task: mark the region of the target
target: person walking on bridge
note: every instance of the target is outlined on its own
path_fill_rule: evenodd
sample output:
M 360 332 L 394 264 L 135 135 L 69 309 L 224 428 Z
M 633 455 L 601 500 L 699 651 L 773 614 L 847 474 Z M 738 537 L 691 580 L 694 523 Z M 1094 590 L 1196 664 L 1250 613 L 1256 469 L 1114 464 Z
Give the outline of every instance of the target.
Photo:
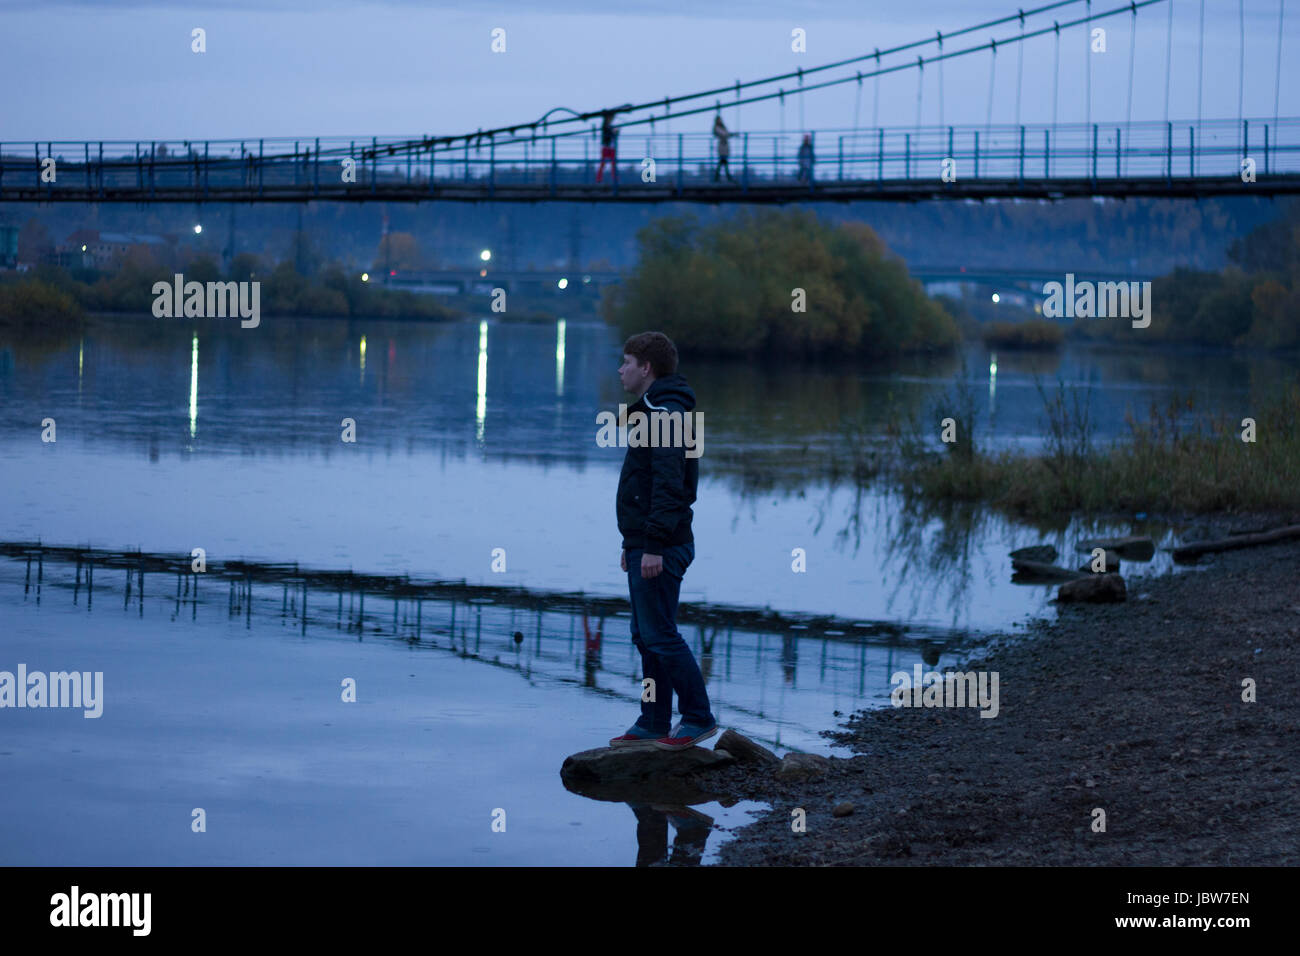
M 800 182 L 808 182 L 811 186 L 814 155 L 811 135 L 806 133 L 803 137 L 802 143 L 798 152 L 798 178 Z
M 630 637 L 642 656 L 643 677 L 650 679 L 643 689 L 640 718 L 622 735 L 610 740 L 610 746 L 682 750 L 713 736 L 720 730 L 711 710 L 704 676 L 675 622 L 682 579 L 695 554 L 692 520 L 698 480 L 698 458 L 686 455 L 686 443 L 631 442 L 640 427 L 633 423 L 616 495 L 617 524 L 624 543 L 619 565 L 628 575 L 631 608 Z M 664 433 L 660 416 L 679 414 L 684 419 L 679 435 L 686 436 L 685 424 L 696 405 L 694 393 L 682 375 L 677 374 L 678 356 L 672 341 L 660 332 L 643 332 L 626 340 L 619 374 L 623 387 L 638 398 L 626 411 L 629 422 L 637 413 L 649 420 L 651 435 Z M 670 730 L 674 691 L 678 697 L 681 722 Z
M 613 125 L 614 110 L 608 110 L 603 113 L 603 118 L 601 130 L 601 157 L 596 177 L 596 183 L 602 182 L 602 175 L 606 160 L 610 162 L 613 180 L 617 182 L 616 140 L 619 132 Z
M 729 182 L 735 182 L 730 171 L 729 160 L 729 138 L 734 135 L 727 130 L 720 113 L 715 116 L 715 122 L 713 128 L 713 134 L 716 140 L 716 147 L 718 162 L 713 179 L 714 183 L 719 181 L 719 175 L 725 165 L 726 173 Z

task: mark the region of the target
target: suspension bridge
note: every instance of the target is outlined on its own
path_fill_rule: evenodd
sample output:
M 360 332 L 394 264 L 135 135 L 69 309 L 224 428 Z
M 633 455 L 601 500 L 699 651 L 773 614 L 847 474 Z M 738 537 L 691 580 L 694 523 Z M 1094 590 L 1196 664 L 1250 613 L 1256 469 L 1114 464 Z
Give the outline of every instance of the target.
M 536 121 L 454 135 L 379 138 L 331 137 L 188 141 L 0 141 L 0 202 L 193 203 L 347 201 L 784 203 L 814 201 L 1134 197 L 1196 198 L 1217 195 L 1274 195 L 1300 193 L 1300 118 L 1279 116 L 1285 0 L 1279 0 L 1273 111 L 1265 116 L 1244 114 L 1245 32 L 1242 12 L 1237 118 L 1199 116 L 1204 79 L 1204 4 L 1202 0 L 1196 118 L 1176 120 L 1169 116 L 1174 0 L 1140 0 L 1094 12 L 1092 0 L 1061 0 L 1034 9 L 833 63 L 663 99 L 581 113 L 559 108 Z M 1092 64 L 1088 56 L 1085 122 L 1057 122 L 1062 36 L 1086 39 L 1093 24 L 1130 17 L 1127 94 L 1123 121 L 1092 121 Z M 1164 120 L 1133 122 L 1134 62 L 1139 15 L 1166 34 Z M 988 56 L 991 64 L 985 123 L 943 124 L 943 65 L 948 60 Z M 856 89 L 853 126 L 785 130 L 785 101 L 803 98 L 850 85 Z M 1055 54 L 1037 62 L 1054 67 L 1051 123 L 1020 123 L 1026 44 L 1035 40 L 1053 43 Z M 911 128 L 878 125 L 880 78 L 910 71 L 917 76 L 917 121 Z M 680 128 L 691 121 L 774 100 L 780 105 L 781 129 L 728 131 L 726 136 Z M 997 58 L 1008 47 L 1018 50 L 1014 123 L 992 124 Z M 924 72 L 939 70 L 939 124 L 923 124 Z M 603 168 L 599 121 L 608 114 L 618 135 L 613 170 Z M 861 124 L 861 99 L 865 84 L 873 85 L 872 124 Z M 1049 13 L 1082 15 L 1046 22 Z M 723 166 L 718 146 L 725 141 L 728 158 Z M 989 40 L 964 39 L 988 31 Z

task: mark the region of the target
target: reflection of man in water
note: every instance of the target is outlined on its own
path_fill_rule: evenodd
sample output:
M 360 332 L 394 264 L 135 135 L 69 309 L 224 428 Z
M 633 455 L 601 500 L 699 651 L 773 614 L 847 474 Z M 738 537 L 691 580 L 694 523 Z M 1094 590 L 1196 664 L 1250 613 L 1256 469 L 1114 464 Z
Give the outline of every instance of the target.
M 637 836 L 638 850 L 636 863 L 638 867 L 658 864 L 695 866 L 700 865 L 707 840 L 711 830 L 713 818 L 688 807 L 674 807 L 629 803 L 637 819 Z M 670 858 L 668 854 L 668 827 L 670 820 L 676 830 Z

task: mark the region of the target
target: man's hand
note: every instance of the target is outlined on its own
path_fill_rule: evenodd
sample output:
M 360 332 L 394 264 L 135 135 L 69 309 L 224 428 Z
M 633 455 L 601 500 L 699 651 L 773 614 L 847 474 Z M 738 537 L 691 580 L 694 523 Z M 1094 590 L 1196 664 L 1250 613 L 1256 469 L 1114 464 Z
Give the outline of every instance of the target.
M 643 578 L 653 578 L 657 576 L 661 573 L 663 566 L 663 562 L 662 555 L 652 555 L 647 553 L 643 553 L 641 565 L 641 574 Z
M 627 571 L 626 555 L 626 551 L 624 548 L 620 553 L 620 566 L 621 570 L 625 572 Z

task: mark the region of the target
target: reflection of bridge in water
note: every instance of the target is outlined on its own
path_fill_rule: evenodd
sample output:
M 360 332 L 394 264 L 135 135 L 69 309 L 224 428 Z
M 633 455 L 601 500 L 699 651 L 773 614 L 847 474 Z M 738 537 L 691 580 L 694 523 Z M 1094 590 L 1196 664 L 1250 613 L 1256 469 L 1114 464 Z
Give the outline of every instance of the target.
M 188 608 L 192 622 L 224 609 L 226 620 L 243 618 L 245 629 L 253 629 L 253 614 L 295 627 L 303 636 L 342 632 L 356 637 L 383 636 L 517 671 L 529 681 L 539 678 L 577 685 L 637 705 L 640 697 L 640 659 L 624 623 L 608 634 L 612 622 L 630 616 L 627 599 L 576 592 L 546 592 L 519 588 L 303 568 L 293 564 L 244 561 L 207 562 L 205 572 L 193 572 L 191 556 L 53 546 L 27 542 L 0 542 L 15 584 L 21 577 L 24 599 L 40 603 L 43 589 L 56 589 L 92 610 L 95 596 L 121 598 L 123 612 L 134 606 L 142 618 L 146 603 L 170 605 L 174 621 Z M 964 632 L 716 604 L 681 603 L 677 617 L 683 636 L 696 654 L 718 710 L 744 720 L 746 735 L 773 745 L 808 747 L 832 722 L 834 709 L 847 712 L 887 700 L 889 674 L 922 661 L 932 666 L 967 643 Z

